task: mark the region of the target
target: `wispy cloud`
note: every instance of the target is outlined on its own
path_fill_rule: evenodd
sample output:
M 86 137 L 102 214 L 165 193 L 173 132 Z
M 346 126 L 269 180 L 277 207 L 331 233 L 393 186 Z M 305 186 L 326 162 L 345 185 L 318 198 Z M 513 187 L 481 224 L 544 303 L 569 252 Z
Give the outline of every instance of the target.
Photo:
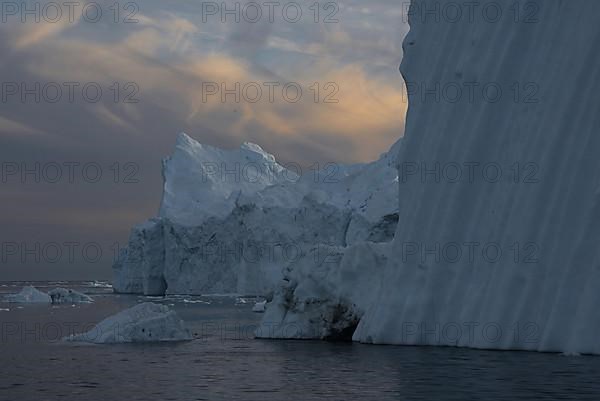
M 22 50 L 26 48 L 51 39 L 58 35 L 62 32 L 70 28 L 74 28 L 79 22 L 81 18 L 81 14 L 73 13 L 73 19 L 67 18 L 62 18 L 55 22 L 49 22 L 44 19 L 42 19 L 38 22 L 31 20 L 25 23 L 21 22 L 10 24 L 12 29 L 16 30 L 17 35 L 14 41 L 14 48 L 18 50 Z
M 23 135 L 32 136 L 36 136 L 45 135 L 45 133 L 35 128 L 29 126 L 23 123 L 4 117 L 0 116 L 0 132 L 7 135 L 21 136 Z
M 142 26 L 119 41 L 107 43 L 83 39 L 64 39 L 41 48 L 28 64 L 29 72 L 51 80 L 111 83 L 135 81 L 139 85 L 143 104 L 136 108 L 143 110 L 144 103 L 161 103 L 175 118 L 193 125 L 197 122 L 242 141 L 256 129 L 284 138 L 296 136 L 314 140 L 318 133 L 352 144 L 355 151 L 349 153 L 341 147 L 330 148 L 327 152 L 330 159 L 366 161 L 377 156 L 391 143 L 390 132 L 395 132 L 394 138 L 401 135 L 405 107 L 402 103 L 402 88 L 399 75 L 395 76 L 396 82 L 390 82 L 384 77 L 370 74 L 364 65 L 347 61 L 342 50 L 353 46 L 352 35 L 338 28 L 323 33 L 323 42 L 301 45 L 277 36 L 270 36 L 264 45 L 266 49 L 314 55 L 319 55 L 318 61 L 311 63 L 310 70 L 301 65 L 282 70 L 282 75 L 268 69 L 256 68 L 256 60 L 235 56 L 228 52 L 203 52 L 191 38 L 198 31 L 195 25 L 186 19 L 163 13 L 161 17 L 147 18 Z M 230 95 L 224 103 L 220 94 L 206 97 L 205 82 L 213 82 L 230 89 L 248 84 L 259 85 L 267 92 L 264 82 L 278 82 L 276 101 L 270 101 L 265 92 L 259 102 L 249 102 L 243 99 L 238 105 Z M 91 109 L 97 117 L 128 132 L 137 131 L 124 114 L 115 112 L 114 107 L 98 106 Z M 304 92 L 299 103 L 286 102 L 281 95 L 282 87 L 288 83 L 299 84 Z M 365 141 L 364 134 L 368 132 L 370 137 Z M 80 66 L 75 70 L 69 69 L 73 65 Z M 339 49 L 330 53 L 327 49 Z M 395 66 L 390 66 L 396 75 Z

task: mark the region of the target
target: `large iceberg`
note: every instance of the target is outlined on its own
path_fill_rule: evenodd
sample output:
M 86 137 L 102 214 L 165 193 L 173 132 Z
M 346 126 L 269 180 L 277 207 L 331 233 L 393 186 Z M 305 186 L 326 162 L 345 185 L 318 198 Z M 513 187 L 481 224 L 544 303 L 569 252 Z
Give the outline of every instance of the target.
M 501 7 L 506 14 L 493 23 L 480 16 L 475 22 L 423 19 L 423 11 L 435 6 L 435 0 L 417 0 L 412 4 L 411 30 L 404 42 L 405 56 L 401 69 L 411 91 L 404 146 L 400 153 L 400 221 L 380 291 L 355 331 L 354 340 L 372 343 L 451 345 L 481 348 L 600 353 L 600 321 L 594 311 L 599 301 L 600 269 L 598 269 L 600 232 L 595 226 L 600 216 L 600 121 L 595 107 L 600 103 L 600 81 L 594 68 L 600 61 L 595 41 L 589 39 L 600 33 L 595 16 L 600 12 L 600 2 L 495 1 L 483 1 L 480 7 Z M 475 101 L 466 95 L 458 101 L 432 99 L 416 89 L 421 85 L 428 89 L 475 82 L 489 93 L 477 91 Z M 457 183 L 454 176 L 458 164 L 465 173 Z M 510 10 L 527 11 L 518 18 Z M 434 172 L 423 176 L 423 165 Z
M 66 341 L 102 344 L 118 343 L 151 342 L 186 341 L 192 339 L 191 334 L 177 314 L 166 306 L 152 303 L 141 303 L 107 318 L 99 323 L 91 330 L 85 333 L 75 334 L 65 338 Z
M 283 278 L 283 267 L 304 257 L 315 245 L 346 246 L 364 241 L 383 242 L 392 240 L 397 222 L 397 172 L 393 155 L 397 153 L 400 142 L 378 160 L 370 164 L 330 165 L 319 171 L 302 172 L 300 168 L 289 169 L 277 163 L 274 157 L 254 144 L 244 144 L 240 149 L 227 151 L 200 144 L 185 134 L 180 134 L 173 155 L 163 162 L 164 190 L 159 216 L 133 228 L 128 245 L 114 265 L 113 287 L 116 292 L 152 295 L 226 293 L 248 295 L 268 295 Z
M 326 271 L 327 275 L 316 280 L 313 271 L 297 262 L 267 309 L 258 337 L 327 338 L 341 329 L 350 331 L 354 341 L 379 344 L 434 345 L 599 354 L 600 350 L 600 320 L 595 312 L 600 299 L 599 230 L 595 227 L 600 218 L 600 122 L 596 108 L 600 101 L 600 80 L 595 70 L 600 61 L 595 39 L 600 32 L 596 17 L 600 12 L 600 1 L 552 2 L 537 0 L 488 0 L 469 5 L 474 12 L 448 15 L 437 0 L 413 0 L 409 14 L 411 29 L 404 42 L 405 53 L 401 68 L 410 98 L 405 137 L 398 159 L 399 179 L 399 225 L 387 253 L 388 262 L 378 272 L 374 262 L 361 265 L 379 279 L 372 282 L 357 275 L 346 296 L 339 292 L 349 284 L 334 276 L 348 268 L 345 263 Z M 371 296 L 354 296 L 364 291 Z

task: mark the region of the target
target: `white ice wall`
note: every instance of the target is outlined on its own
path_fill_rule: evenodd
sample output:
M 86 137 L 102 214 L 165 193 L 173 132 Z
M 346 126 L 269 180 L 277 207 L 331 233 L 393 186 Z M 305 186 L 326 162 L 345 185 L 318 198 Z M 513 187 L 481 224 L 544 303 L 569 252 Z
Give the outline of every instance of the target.
M 375 343 L 453 345 L 483 348 L 600 353 L 600 159 L 600 2 L 596 0 L 565 1 L 551 0 L 479 0 L 471 13 L 464 3 L 429 0 L 414 0 L 401 70 L 410 92 L 405 138 L 400 153 L 400 217 L 391 257 L 378 298 L 362 319 L 353 339 Z M 440 178 L 429 172 L 423 176 L 424 167 L 434 171 L 439 162 Z M 462 166 L 462 177 L 455 183 L 456 164 Z M 456 5 L 463 10 L 463 17 L 456 21 Z M 503 174 L 499 182 L 493 182 L 498 167 Z M 503 93 L 499 101 L 493 91 L 499 87 Z M 504 253 L 498 260 L 492 252 L 499 249 Z M 493 162 L 485 177 L 482 167 Z M 458 99 L 456 87 L 465 90 Z M 498 8 L 503 16 L 495 21 Z M 490 254 L 481 255 L 485 245 Z M 478 242 L 480 246 L 462 244 Z M 455 10 L 445 7 L 454 3 Z

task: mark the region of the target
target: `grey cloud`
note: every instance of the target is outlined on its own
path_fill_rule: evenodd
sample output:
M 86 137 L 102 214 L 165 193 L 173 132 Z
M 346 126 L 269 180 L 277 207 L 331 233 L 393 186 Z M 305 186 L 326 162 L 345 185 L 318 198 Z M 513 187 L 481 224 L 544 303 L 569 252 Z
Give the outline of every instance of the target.
M 242 133 L 230 128 L 242 120 L 245 105 L 225 104 L 210 110 L 203 104 L 194 117 L 190 117 L 190 94 L 199 91 L 206 72 L 194 70 L 189 63 L 212 54 L 226 55 L 243 66 L 243 73 L 254 79 L 288 81 L 305 79 L 322 80 L 348 66 L 361 66 L 366 84 L 373 84 L 376 92 L 384 83 L 393 91 L 400 92 L 401 83 L 397 68 L 401 55 L 401 40 L 406 26 L 384 11 L 398 6 L 395 1 L 369 1 L 369 14 L 357 13 L 363 1 L 344 1 L 339 16 L 340 22 L 331 26 L 308 24 L 242 24 L 202 23 L 199 6 L 191 2 L 150 0 L 140 4 L 140 12 L 148 22 L 132 25 L 82 22 L 17 49 L 20 36 L 30 27 L 9 25 L 0 26 L 0 73 L 3 82 L 47 82 L 53 79 L 41 73 L 61 72 L 65 77 L 101 73 L 106 82 L 130 80 L 150 83 L 148 88 L 141 87 L 139 104 L 124 105 L 104 97 L 98 105 L 83 101 L 50 103 L 14 100 L 3 102 L 0 117 L 44 134 L 28 135 L 5 124 L 5 131 L 0 127 L 0 163 L 18 162 L 27 164 L 59 162 L 99 163 L 108 177 L 112 163 L 135 163 L 139 168 L 137 185 L 116 185 L 109 177 L 94 184 L 26 184 L 13 180 L 0 184 L 2 208 L 0 222 L 3 228 L 0 242 L 98 242 L 108 249 L 113 242 L 125 243 L 130 226 L 156 213 L 161 193 L 160 161 L 171 152 L 177 132 L 185 131 L 201 142 L 231 148 L 246 140 L 257 142 L 284 162 L 298 162 L 304 165 L 329 161 L 363 161 L 382 151 L 402 134 L 402 107 L 398 104 L 398 121 L 364 133 L 362 138 L 356 133 L 349 134 L 332 122 L 335 116 L 324 108 L 306 104 L 290 107 L 281 104 L 253 109 L 258 114 L 244 124 Z M 27 264 L 8 262 L 1 265 L 4 279 L 109 277 L 111 260 L 106 258 L 98 263 Z M 170 48 L 169 43 L 173 17 L 182 18 L 198 28 L 184 36 L 192 47 Z M 283 134 L 264 122 L 267 117 L 277 117 L 303 131 Z M 125 49 L 122 41 L 133 33 L 157 31 L 156 37 L 149 34 Z M 304 125 L 306 120 L 324 121 L 326 126 Z M 364 107 L 353 91 L 352 102 Z M 157 37 L 165 43 L 143 42 Z M 378 93 L 367 93 L 376 99 L 385 95 Z M 89 64 L 68 64 L 87 60 Z M 297 46 L 285 48 L 285 43 Z M 384 99 L 394 99 L 393 93 Z

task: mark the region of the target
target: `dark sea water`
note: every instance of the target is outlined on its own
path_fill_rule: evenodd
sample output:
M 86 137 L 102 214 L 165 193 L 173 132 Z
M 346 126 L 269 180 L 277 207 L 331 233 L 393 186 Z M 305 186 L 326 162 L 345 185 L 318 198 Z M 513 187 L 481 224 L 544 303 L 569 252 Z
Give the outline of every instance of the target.
M 33 283 L 42 291 L 59 286 L 76 289 L 89 294 L 95 299 L 95 304 L 72 306 L 20 305 L 0 302 L 1 343 L 0 348 L 0 400 L 20 401 L 25 400 L 124 400 L 296 400 L 300 401 L 323 400 L 600 400 L 600 357 L 570 357 L 553 354 L 484 351 L 450 348 L 381 346 L 313 341 L 267 341 L 254 339 L 252 333 L 261 316 L 251 312 L 252 302 L 242 304 L 234 297 L 178 297 L 156 298 L 116 295 L 110 289 L 84 282 Z M 144 300 L 161 303 L 173 307 L 195 335 L 195 341 L 174 344 L 92 345 L 65 343 L 57 339 L 74 331 L 86 331 L 100 320 Z M 25 283 L 0 283 L 0 295 L 18 292 Z

